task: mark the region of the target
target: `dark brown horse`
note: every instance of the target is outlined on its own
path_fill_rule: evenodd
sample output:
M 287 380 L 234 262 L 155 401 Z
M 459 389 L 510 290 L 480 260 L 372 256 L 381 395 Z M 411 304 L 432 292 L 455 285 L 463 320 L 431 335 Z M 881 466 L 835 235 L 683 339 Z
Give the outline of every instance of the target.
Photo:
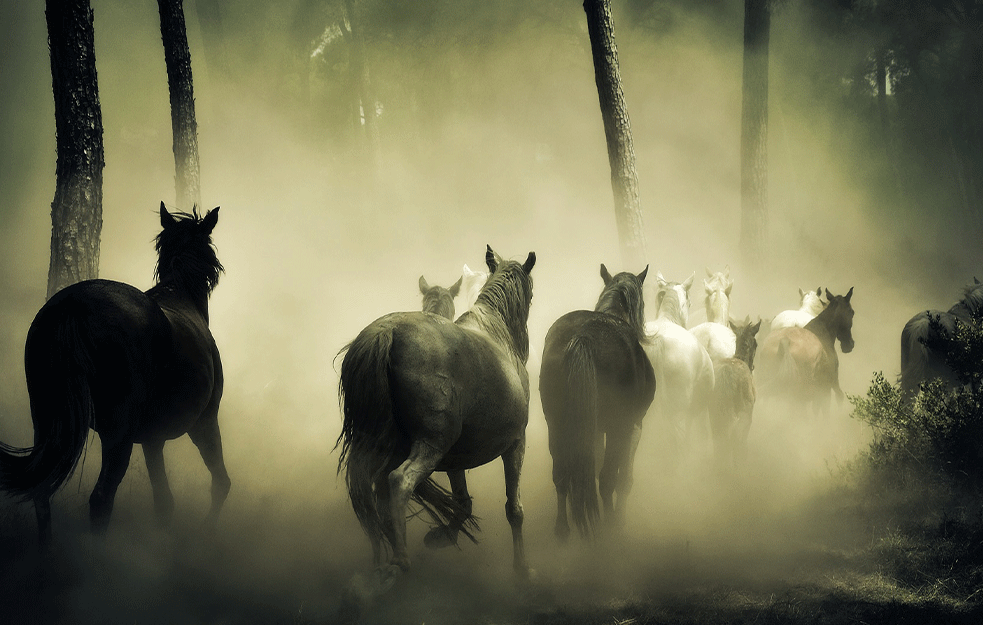
M 834 342 L 839 341 L 843 353 L 850 353 L 854 347 L 852 328 L 854 313 L 851 303 L 853 291 L 852 286 L 845 296 L 834 296 L 826 289 L 827 307 L 803 328 L 795 327 L 783 328 L 770 332 L 761 345 L 758 389 L 764 394 L 782 396 L 797 403 L 811 406 L 814 411 L 824 414 L 828 413 L 831 391 L 840 401 L 844 397 L 838 381 L 838 357 Z
M 940 326 L 952 337 L 958 324 L 974 325 L 976 316 L 983 310 L 983 284 L 974 278 L 974 282 L 964 288 L 964 297 L 947 311 L 927 310 L 914 315 L 904 326 L 901 337 L 901 388 L 903 397 L 909 402 L 918 391 L 921 383 L 936 378 L 942 379 L 947 384 L 954 387 L 960 385 L 957 376 L 946 363 L 944 355 L 937 353 L 926 344 L 938 338 L 931 329 L 930 319 L 938 318 Z
M 519 480 L 525 449 L 525 430 L 528 419 L 529 385 L 525 364 L 529 347 L 527 323 L 532 294 L 531 271 L 537 258 L 531 252 L 524 263 L 503 260 L 488 247 L 485 260 L 491 273 L 474 306 L 455 322 L 425 312 L 403 312 L 386 315 L 368 325 L 344 350 L 339 389 L 343 410 L 339 472 L 343 469 L 355 515 L 371 539 L 376 563 L 381 564 L 385 544 L 392 548 L 390 565 L 406 571 L 410 564 L 406 541 L 406 509 L 412 498 L 438 521 L 437 534 L 450 535 L 474 525 L 464 471 L 502 457 L 505 467 L 506 516 L 513 532 L 513 568 L 522 575 L 528 572 L 522 540 L 523 512 L 519 497 Z M 430 477 L 434 471 L 449 472 L 453 494 L 446 493 Z
M 713 436 L 717 469 L 722 472 L 729 468 L 740 468 L 745 464 L 747 453 L 747 440 L 752 421 L 756 392 L 752 373 L 757 346 L 756 335 L 761 325 L 760 320 L 753 325 L 748 317 L 743 324 L 739 325 L 729 322 L 736 339 L 735 357 L 714 361 L 715 384 L 711 394 L 709 414 L 711 431 Z
M 546 337 L 540 379 L 540 394 L 549 432 L 549 446 L 553 461 L 553 479 L 557 495 L 556 536 L 565 541 L 570 531 L 567 513 L 568 502 L 574 522 L 583 537 L 592 537 L 599 515 L 598 482 L 607 520 L 617 525 L 624 521 L 627 498 L 632 486 L 634 457 L 641 434 L 642 421 L 654 397 L 656 384 L 653 368 L 642 346 L 645 341 L 644 310 L 642 287 L 648 268 L 637 275 L 625 271 L 612 277 L 602 263 L 600 271 L 605 286 L 593 311 L 580 310 L 565 314 L 554 323 Z M 603 464 L 597 480 L 595 449 L 603 449 Z M 613 502 L 617 491 L 617 506 Z
M 224 385 L 219 353 L 208 327 L 208 298 L 222 270 L 209 238 L 218 219 L 218 207 L 200 218 L 197 213 L 170 215 L 161 202 L 160 219 L 163 229 L 157 237 L 157 284 L 146 293 L 124 283 L 91 279 L 62 289 L 40 309 L 29 330 L 25 351 L 25 369 L 35 432 L 33 448 L 15 449 L 5 445 L 0 450 L 0 488 L 35 504 L 41 545 L 49 543 L 51 535 L 50 498 L 74 471 L 91 427 L 99 434 L 102 446 L 102 467 L 89 501 L 92 530 L 101 534 L 108 526 L 118 485 L 127 470 L 134 443 L 142 444 L 159 521 L 167 523 L 175 505 L 164 470 L 163 448 L 166 441 L 189 433 L 212 475 L 212 504 L 209 519 L 213 524 L 231 487 L 223 458 L 217 415 Z

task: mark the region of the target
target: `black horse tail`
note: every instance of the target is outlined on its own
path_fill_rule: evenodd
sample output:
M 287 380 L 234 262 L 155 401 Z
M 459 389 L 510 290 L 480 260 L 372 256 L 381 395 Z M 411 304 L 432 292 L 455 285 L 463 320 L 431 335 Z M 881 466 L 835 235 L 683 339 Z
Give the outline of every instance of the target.
M 564 369 L 566 376 L 564 419 L 557 422 L 556 444 L 553 455 L 554 463 L 560 463 L 560 472 L 568 477 L 568 500 L 573 521 L 583 538 L 592 538 L 599 520 L 599 509 L 596 474 L 595 445 L 598 415 L 598 386 L 592 345 L 586 337 L 576 336 L 567 344 L 564 354 Z
M 342 406 L 343 426 L 335 447 L 341 447 L 338 472 L 344 471 L 352 507 L 364 531 L 373 538 L 384 540 L 389 510 L 380 510 L 374 486 L 397 467 L 401 459 L 396 455 L 406 447 L 400 445 L 401 434 L 396 423 L 390 385 L 390 355 L 393 339 L 391 329 L 369 326 L 339 353 L 345 353 L 342 363 L 339 387 L 339 400 Z M 475 541 L 472 531 L 478 530 L 475 518 L 454 500 L 451 493 L 429 478 L 418 486 L 412 498 L 440 526 L 460 529 L 470 540 Z
M 89 382 L 91 359 L 75 318 L 63 317 L 53 327 L 35 324 L 29 333 L 25 357 L 28 389 L 35 432 L 33 448 L 17 448 L 0 442 L 0 489 L 22 500 L 51 497 L 74 472 L 86 443 L 94 412 Z

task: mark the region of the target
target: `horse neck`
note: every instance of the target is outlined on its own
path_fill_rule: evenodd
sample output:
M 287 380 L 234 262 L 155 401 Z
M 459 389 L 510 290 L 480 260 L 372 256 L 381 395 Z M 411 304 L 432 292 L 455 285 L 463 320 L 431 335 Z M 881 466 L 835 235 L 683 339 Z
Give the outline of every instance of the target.
M 706 309 L 707 321 L 725 324 L 729 321 L 729 299 L 723 290 L 716 290 L 708 294 L 706 301 Z
M 193 309 L 199 313 L 207 325 L 209 321 L 208 302 L 209 292 L 207 286 L 199 288 L 185 284 L 182 280 L 171 278 L 172 279 L 163 278 L 145 294 L 159 305 L 175 308 Z
M 645 335 L 644 320 L 644 312 L 640 311 L 632 312 L 628 305 L 626 294 L 622 293 L 618 297 L 611 293 L 602 293 L 595 308 L 595 312 L 606 314 L 622 320 L 629 325 L 636 336 L 640 340 L 644 339 Z M 636 294 L 640 301 L 641 294 Z
M 453 300 L 438 293 L 434 294 L 428 293 L 424 295 L 422 308 L 423 312 L 428 312 L 449 319 L 453 319 L 455 311 L 454 307 Z
M 491 336 L 495 341 L 507 346 L 510 350 L 523 364 L 527 363 L 529 351 L 529 339 L 526 325 L 527 315 L 521 319 L 521 323 L 517 321 L 511 324 L 507 323 L 504 314 L 484 301 L 480 299 L 454 323 L 464 327 L 469 327 L 477 329 Z
M 832 327 L 835 312 L 831 306 L 829 306 L 807 323 L 803 328 L 812 332 L 819 338 L 821 343 L 829 349 L 833 348 L 835 343 L 836 337 Z

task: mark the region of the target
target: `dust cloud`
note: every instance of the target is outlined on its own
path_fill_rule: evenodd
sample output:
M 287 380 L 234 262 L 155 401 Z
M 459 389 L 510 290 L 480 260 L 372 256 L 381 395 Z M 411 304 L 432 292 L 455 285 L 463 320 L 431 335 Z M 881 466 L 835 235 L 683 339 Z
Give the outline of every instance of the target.
M 56 571 L 36 594 L 18 592 L 21 614 L 31 614 L 33 596 L 60 601 L 40 612 L 54 621 L 226 622 L 331 622 L 348 578 L 371 567 L 371 549 L 351 512 L 333 448 L 340 429 L 335 355 L 365 324 L 390 311 L 419 309 L 418 278 L 450 286 L 465 264 L 482 269 L 486 242 L 507 258 L 538 253 L 530 321 L 532 397 L 523 490 L 527 550 L 542 583 L 536 590 L 514 591 L 501 464 L 496 462 L 467 474 L 482 528 L 480 544 L 431 553 L 422 546 L 423 522 L 410 521 L 412 575 L 373 616 L 379 622 L 487 622 L 516 618 L 518 611 L 649 598 L 698 580 L 779 580 L 802 569 L 797 555 L 816 541 L 848 542 L 863 538 L 839 531 L 835 511 L 815 512 L 810 503 L 832 483 L 831 475 L 865 446 L 867 434 L 840 405 L 826 422 L 759 405 L 745 473 L 721 481 L 710 473 L 709 445 L 698 443 L 681 465 L 667 465 L 664 428 L 650 414 L 639 450 L 625 536 L 559 548 L 551 534 L 555 504 L 538 385 L 538 354 L 550 323 L 569 310 L 592 307 L 600 290 L 599 263 L 614 271 L 643 269 L 620 266 L 607 159 L 582 11 L 575 4 L 559 22 L 527 20 L 490 38 L 448 37 L 445 46 L 421 52 L 383 41 L 367 56 L 371 75 L 390 86 L 379 106 L 377 167 L 365 164 L 356 132 L 324 122 L 346 105 L 316 57 L 288 66 L 284 51 L 292 48 L 289 14 L 302 3 L 249 3 L 227 23 L 226 66 L 208 66 L 193 1 L 186 8 L 194 66 L 204 207 L 223 206 L 213 240 L 226 270 L 210 302 L 211 325 L 224 359 L 226 386 L 220 421 L 233 487 L 215 537 L 202 537 L 198 525 L 208 509 L 209 476 L 187 437 L 168 444 L 164 454 L 177 506 L 173 530 L 155 529 L 147 473 L 138 450 L 120 489 L 110 534 L 103 544 L 86 536 L 86 501 L 99 469 L 97 437 L 91 439 L 85 462 L 55 500 Z M 921 215 L 899 220 L 883 209 L 878 190 L 851 176 L 857 154 L 835 150 L 839 111 L 823 110 L 807 93 L 803 63 L 820 64 L 836 50 L 812 48 L 794 10 L 773 25 L 769 188 L 771 228 L 767 271 L 757 278 L 739 263 L 741 22 L 714 23 L 704 13 L 679 11 L 663 29 L 618 28 L 621 69 L 631 118 L 650 268 L 680 282 L 695 271 L 690 324 L 703 321 L 702 276 L 729 265 L 734 279 L 731 316 L 767 319 L 798 304 L 798 289 L 855 290 L 855 352 L 841 356 L 841 383 L 847 394 L 863 394 L 874 370 L 896 375 L 900 327 L 918 309 L 948 307 L 978 264 L 979 251 L 946 243 L 946 225 Z M 44 297 L 54 173 L 54 130 L 44 17 L 39 6 L 5 2 L 0 11 L 5 50 L 0 55 L 0 186 L 6 194 L 0 210 L 0 441 L 29 446 L 33 438 L 21 357 L 26 332 Z M 147 289 L 152 285 L 157 203 L 175 205 L 166 79 L 155 3 L 92 1 L 106 149 L 101 275 Z M 7 589 L 32 588 L 34 525 L 30 506 L 0 502 L 0 536 Z M 454 104 L 426 113 L 429 84 Z

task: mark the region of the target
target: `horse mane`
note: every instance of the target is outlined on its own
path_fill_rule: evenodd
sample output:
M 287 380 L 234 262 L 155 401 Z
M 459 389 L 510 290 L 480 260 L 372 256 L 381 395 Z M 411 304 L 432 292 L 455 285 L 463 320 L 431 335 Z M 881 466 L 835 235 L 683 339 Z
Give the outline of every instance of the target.
M 665 317 L 685 328 L 687 319 L 684 317 L 682 304 L 679 299 L 678 292 L 673 287 L 677 283 L 670 283 L 665 290 L 666 296 L 663 297 L 658 310 L 658 317 Z
M 647 341 L 645 329 L 644 303 L 641 285 L 634 274 L 623 273 L 617 275 L 602 291 L 595 307 L 595 312 L 601 312 L 613 315 L 624 320 L 631 328 L 639 342 Z
M 491 274 L 479 294 L 473 307 L 463 314 L 456 323 L 473 323 L 482 328 L 499 341 L 510 346 L 512 350 L 520 359 L 523 364 L 527 362 L 529 354 L 529 341 L 527 323 L 532 294 L 532 279 L 519 262 L 503 259 L 495 272 Z
M 455 308 L 452 297 L 447 289 L 440 287 L 431 287 L 423 296 L 422 311 L 429 312 L 448 319 L 453 319 L 455 312 Z
M 196 207 L 192 213 L 178 212 L 170 213 L 176 220 L 174 224 L 162 229 L 155 239 L 155 248 L 158 254 L 158 259 L 154 276 L 158 282 L 153 289 L 184 290 L 196 301 L 207 298 L 218 283 L 224 268 L 218 259 L 210 238 L 210 232 L 203 232 L 201 225 L 204 218 L 198 214 Z

